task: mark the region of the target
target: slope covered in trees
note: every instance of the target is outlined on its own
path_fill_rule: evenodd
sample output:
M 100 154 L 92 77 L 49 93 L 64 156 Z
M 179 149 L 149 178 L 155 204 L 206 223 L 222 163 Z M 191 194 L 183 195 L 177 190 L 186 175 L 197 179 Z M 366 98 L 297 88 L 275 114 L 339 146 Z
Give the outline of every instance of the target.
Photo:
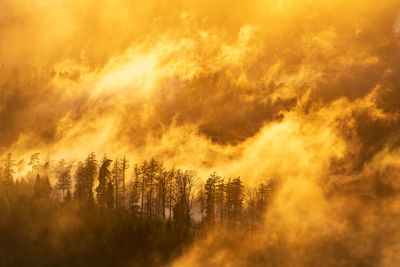
M 273 184 L 251 187 L 244 185 L 240 177 L 232 178 L 223 178 L 214 172 L 203 178 L 197 176 L 195 171 L 172 168 L 168 168 L 154 158 L 135 164 L 130 164 L 126 158 L 112 160 L 105 156 L 98 162 L 94 153 L 89 154 L 84 160 L 75 163 L 62 160 L 41 162 L 39 153 L 31 156 L 30 170 L 23 174 L 16 171 L 16 164 L 10 152 L 2 162 L 0 180 L 0 262 L 2 266 L 156 266 L 169 263 L 197 238 L 205 235 L 216 228 L 227 233 L 232 233 L 252 231 L 256 225 L 262 222 L 263 214 L 273 192 Z M 127 178 L 128 173 L 132 173 L 131 177 Z

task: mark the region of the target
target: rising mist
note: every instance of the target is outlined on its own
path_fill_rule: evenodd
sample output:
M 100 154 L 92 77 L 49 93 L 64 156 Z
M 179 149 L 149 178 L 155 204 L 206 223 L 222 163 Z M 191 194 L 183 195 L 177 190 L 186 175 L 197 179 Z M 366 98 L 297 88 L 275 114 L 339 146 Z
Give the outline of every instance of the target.
M 397 0 L 374 1 L 312 0 L 193 1 L 63 0 L 56 1 L 0 0 L 0 145 L 2 186 L 0 200 L 1 264 L 5 266 L 33 266 L 76 265 L 113 266 L 398 266 L 400 243 L 400 123 L 400 5 Z M 183 182 L 191 185 L 192 192 L 180 191 Z M 168 194 L 173 195 L 168 204 L 160 204 Z M 155 159 L 157 167 L 148 169 L 150 159 Z M 239 177 L 241 186 L 232 187 L 232 181 Z M 108 185 L 112 188 L 109 203 L 106 199 Z M 171 180 L 171 191 L 163 184 Z M 264 200 L 262 188 L 269 188 Z M 123 168 L 124 158 L 129 164 Z

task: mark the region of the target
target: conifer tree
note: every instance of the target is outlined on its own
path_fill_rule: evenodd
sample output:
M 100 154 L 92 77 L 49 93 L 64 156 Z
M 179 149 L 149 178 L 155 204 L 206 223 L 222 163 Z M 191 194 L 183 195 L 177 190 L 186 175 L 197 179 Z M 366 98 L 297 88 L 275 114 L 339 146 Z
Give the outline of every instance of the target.
M 113 168 L 112 171 L 112 176 L 114 192 L 114 204 L 116 209 L 119 209 L 120 205 L 120 188 L 121 174 L 121 170 L 120 163 L 118 159 L 117 158 L 114 162 Z
M 98 185 L 96 189 L 97 199 L 97 201 L 100 207 L 105 207 L 106 203 L 106 191 L 110 177 L 110 172 L 108 168 L 113 160 L 108 159 L 105 154 L 103 159 L 99 170 L 98 181 L 99 181 Z
M 91 205 L 94 201 L 93 194 L 93 189 L 94 179 L 97 174 L 97 162 L 95 158 L 95 153 L 89 154 L 84 163 L 79 162 L 75 175 L 76 184 L 75 185 L 75 195 L 76 199 L 83 201 Z
M 244 187 L 240 178 L 241 177 L 236 177 L 238 178 L 233 179 L 230 185 L 230 191 L 231 205 L 232 209 L 230 212 L 231 221 L 235 223 L 234 225 L 236 225 L 239 221 L 241 214 L 243 206 L 243 192 Z
M 58 177 L 58 181 L 56 185 L 56 189 L 62 191 L 62 197 L 64 201 L 66 191 L 70 191 L 72 183 L 71 172 L 71 166 L 66 166 L 68 167 L 63 167 L 63 169 L 59 172 Z
M 218 207 L 220 218 L 220 223 L 222 226 L 223 222 L 224 213 L 225 197 L 225 190 L 226 190 L 223 177 L 217 181 L 216 182 L 216 204 Z
M 256 197 L 257 189 L 252 187 L 248 187 L 247 190 L 248 206 L 250 215 L 251 225 L 251 230 L 253 233 L 254 229 L 255 209 L 256 203 Z
M 95 155 L 96 154 L 92 153 L 87 157 L 85 164 L 85 171 L 86 189 L 87 199 L 90 204 L 94 203 L 93 190 L 94 180 L 97 175 L 97 160 L 95 159 Z
M 140 211 L 140 205 L 139 205 L 141 194 L 141 185 L 139 176 L 134 175 L 136 176 L 130 181 L 129 188 L 129 209 L 132 215 L 139 215 Z
M 197 198 L 198 204 L 199 202 L 201 217 L 201 222 L 203 225 L 204 221 L 204 215 L 206 208 L 206 200 L 204 188 L 204 184 L 203 183 L 199 185 L 199 188 Z
M 206 185 L 205 183 L 206 203 L 206 221 L 209 226 L 213 226 L 215 222 L 215 216 L 216 196 L 216 186 L 219 182 L 221 178 L 219 175 L 218 177 L 214 171 L 207 180 Z
M 148 214 L 149 218 L 152 218 L 154 213 L 153 211 L 154 207 L 153 202 L 153 195 L 155 179 L 159 172 L 160 167 L 158 162 L 153 158 L 152 158 L 149 163 L 146 172 L 148 190 L 147 201 Z
M 121 163 L 121 170 L 122 188 L 122 201 L 121 199 L 122 209 L 126 208 L 125 207 L 125 189 L 126 171 L 129 167 L 129 162 L 127 161 L 125 155 Z
M 12 153 L 7 153 L 6 158 L 2 161 L 4 162 L 3 167 L 1 184 L 0 186 L 7 192 L 14 182 L 14 177 L 15 173 L 16 173 L 14 169 L 16 165 L 15 162 L 12 157 Z
M 50 197 L 51 191 L 51 185 L 48 176 L 44 176 L 43 178 L 38 174 L 36 177 L 36 179 L 34 185 L 34 196 L 39 199 L 46 199 Z
M 167 181 L 168 186 L 167 187 L 166 197 L 168 202 L 169 218 L 169 222 L 171 222 L 172 218 L 172 212 L 175 199 L 175 183 L 174 183 L 176 171 L 173 168 L 172 170 L 168 172 Z

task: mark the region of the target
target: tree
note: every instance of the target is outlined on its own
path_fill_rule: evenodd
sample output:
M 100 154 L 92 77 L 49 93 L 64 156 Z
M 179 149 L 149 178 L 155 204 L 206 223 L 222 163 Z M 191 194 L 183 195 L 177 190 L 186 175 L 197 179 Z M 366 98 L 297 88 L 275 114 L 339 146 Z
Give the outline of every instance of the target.
M 28 164 L 31 165 L 32 169 L 32 173 L 34 174 L 39 172 L 40 168 L 40 153 L 36 153 L 32 155 L 31 154 L 30 161 Z
M 240 178 L 241 177 L 236 177 L 238 178 L 233 179 L 229 186 L 230 196 L 230 208 L 229 206 L 231 221 L 234 222 L 234 226 L 238 223 L 241 216 L 242 209 L 243 207 L 243 203 L 244 187 Z
M 149 163 L 147 169 L 145 169 L 145 173 L 147 180 L 148 191 L 147 198 L 147 204 L 148 214 L 149 218 L 152 218 L 154 213 L 153 210 L 153 196 L 154 184 L 156 176 L 159 174 L 160 166 L 158 162 L 153 158 L 152 158 Z
M 6 158 L 2 161 L 4 162 L 1 184 L 2 188 L 4 188 L 6 192 L 13 185 L 13 181 L 15 172 L 14 167 L 16 166 L 15 162 L 12 157 L 12 153 L 7 153 Z
M 51 191 L 51 185 L 48 176 L 44 176 L 42 179 L 38 173 L 34 184 L 34 196 L 39 199 L 45 199 L 50 197 Z
M 232 199 L 232 187 L 231 178 L 229 178 L 225 188 L 226 194 L 226 201 L 227 219 L 227 228 L 229 232 L 229 228 L 231 219 L 231 215 Z
M 86 185 L 85 176 L 84 164 L 82 162 L 78 162 L 77 165 L 77 167 L 75 173 L 75 199 L 83 201 L 85 198 Z
M 138 176 L 136 172 L 134 175 L 135 175 L 134 179 L 131 180 L 129 184 L 129 209 L 132 215 L 139 215 L 140 211 L 140 205 L 139 205 L 141 194 L 141 184 L 139 176 Z
M 109 209 L 113 209 L 114 207 L 114 187 L 112 182 L 110 178 L 106 185 L 105 194 L 105 203 L 107 208 Z
M 65 195 L 65 191 L 70 191 L 72 183 L 71 172 L 71 166 L 63 167 L 65 166 L 63 166 L 58 175 L 58 181 L 56 185 L 56 189 L 62 191 L 62 197 L 64 201 Z
M 272 201 L 272 195 L 274 191 L 277 184 L 277 182 L 275 179 L 271 179 L 266 185 L 262 183 L 258 186 L 256 194 L 256 211 L 258 219 L 264 223 L 265 220 L 264 215 L 265 217 L 267 207 L 270 201 Z
M 144 215 L 144 203 L 145 185 L 145 178 L 143 174 L 144 171 L 147 167 L 147 163 L 145 160 L 140 168 L 139 168 L 137 164 L 135 164 L 134 169 L 135 180 L 137 179 L 140 186 L 140 213 L 143 218 Z M 141 180 L 140 182 L 140 178 L 141 176 Z
M 89 154 L 84 163 L 79 162 L 75 175 L 76 184 L 75 185 L 75 197 L 79 200 L 83 201 L 87 203 L 92 204 L 94 200 L 93 195 L 93 188 L 94 178 L 97 174 L 97 162 L 95 158 L 95 153 Z
M 72 195 L 70 190 L 68 190 L 66 195 L 64 201 L 68 203 L 71 202 L 72 198 Z
M 121 170 L 120 163 L 118 159 L 117 158 L 114 162 L 113 168 L 112 171 L 112 176 L 114 191 L 114 200 L 115 208 L 118 209 L 119 209 L 120 199 L 120 188 L 121 174 Z
M 202 182 L 199 186 L 199 188 L 197 196 L 197 200 L 199 204 L 200 208 L 201 218 L 201 222 L 203 225 L 204 219 L 204 215 L 206 208 L 206 200 L 204 188 L 204 184 Z
M 220 215 L 220 223 L 222 226 L 223 222 L 225 199 L 225 188 L 224 179 L 222 178 L 218 180 L 216 180 L 216 203 L 218 207 Z
M 106 191 L 107 187 L 110 177 L 110 172 L 108 168 L 113 160 L 108 159 L 105 154 L 99 170 L 98 181 L 99 181 L 98 185 L 96 189 L 96 193 L 97 201 L 99 205 L 101 208 L 105 207 L 106 203 Z
M 172 212 L 173 206 L 175 199 L 175 185 L 174 181 L 175 177 L 175 173 L 176 173 L 174 169 L 172 169 L 172 170 L 168 172 L 167 181 L 167 188 L 166 197 L 168 202 L 169 216 L 169 222 L 171 222 L 172 218 Z
M 124 155 L 123 161 L 122 159 L 121 169 L 122 187 L 122 209 L 124 209 L 125 205 L 125 173 L 128 168 L 129 168 L 129 164 Z
M 267 188 L 264 183 L 261 183 L 258 187 L 256 193 L 256 210 L 257 218 L 260 220 L 264 219 L 262 218 L 265 210 L 266 204 L 267 192 Z
M 206 185 L 205 183 L 206 201 L 206 221 L 209 226 L 213 226 L 215 222 L 215 214 L 216 194 L 216 184 L 220 181 L 221 177 L 217 176 L 215 172 L 213 172 L 207 180 Z
M 192 205 L 193 195 L 193 190 L 195 185 L 197 181 L 195 177 L 195 173 L 188 171 L 184 171 L 177 169 L 175 177 L 175 183 L 176 187 L 175 198 L 176 199 L 173 211 L 174 211 L 174 221 L 185 228 L 190 225 L 190 213 Z
M 160 167 L 159 174 L 155 177 L 156 182 L 156 186 L 157 190 L 156 195 L 156 217 L 162 219 L 164 222 L 165 218 L 165 213 L 167 197 L 168 181 L 169 172 L 167 171 L 162 167 Z
M 255 209 L 255 205 L 256 195 L 257 189 L 252 187 L 248 187 L 247 189 L 248 205 L 250 214 L 251 222 L 251 227 L 252 233 L 254 230 L 254 221 Z
M 89 203 L 93 203 L 94 202 L 93 193 L 93 188 L 94 180 L 97 174 L 97 162 L 95 158 L 95 154 L 91 153 L 87 158 L 85 164 L 85 172 L 86 187 L 86 191 L 87 199 Z

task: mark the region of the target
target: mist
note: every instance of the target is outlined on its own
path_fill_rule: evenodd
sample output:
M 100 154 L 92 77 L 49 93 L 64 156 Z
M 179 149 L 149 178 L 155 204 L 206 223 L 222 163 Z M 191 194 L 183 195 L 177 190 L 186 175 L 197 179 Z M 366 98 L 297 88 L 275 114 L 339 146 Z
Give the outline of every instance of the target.
M 189 219 L 194 219 L 186 234 L 177 233 L 175 247 L 167 252 L 153 244 L 156 234 L 149 239 L 149 250 L 143 250 L 146 260 L 137 261 L 127 251 L 120 265 L 218 266 L 397 266 L 400 237 L 396 231 L 399 226 L 400 154 L 400 52 L 400 7 L 398 1 L 290 0 L 246 1 L 139 1 L 116 0 L 50 1 L 0 0 L 0 156 L 5 160 L 10 152 L 15 162 L 11 180 L 30 184 L 21 194 L 33 195 L 36 176 L 48 177 L 52 189 L 50 199 L 64 202 L 57 186 L 61 168 L 55 165 L 64 158 L 73 177 L 92 151 L 97 157 L 99 173 L 103 155 L 114 161 L 106 169 L 111 172 L 116 159 L 127 158 L 131 165 L 126 170 L 126 183 L 135 181 L 135 165 L 154 158 L 168 171 L 179 169 L 193 171 L 196 183 Z M 243 208 L 238 225 L 227 232 L 224 222 L 212 227 L 201 221 L 199 202 L 195 199 L 214 171 L 226 180 L 239 176 L 243 184 Z M 109 223 L 106 215 L 91 215 L 79 201 L 48 212 L 76 233 L 89 220 L 88 225 L 104 219 L 104 227 L 110 227 L 110 236 L 120 223 L 118 215 Z M 260 184 L 275 185 L 256 223 L 250 227 L 251 194 Z M 93 203 L 99 202 L 95 189 L 101 182 L 97 172 L 92 186 Z M 20 210 L 17 199 L 7 193 L 3 198 Z M 57 228 L 53 234 L 58 237 L 66 234 Z M 159 261 L 151 262 L 146 259 L 156 255 Z M 165 230 L 159 240 L 168 240 Z M 39 163 L 33 163 L 36 159 L 35 153 L 40 156 Z M 89 228 L 81 231 L 89 234 L 93 229 Z M 139 212 L 143 218 L 143 203 Z M 84 249 L 75 255 L 85 255 Z M 72 196 L 77 188 L 71 186 Z M 143 226 L 133 219 L 138 228 Z M 40 222 L 40 216 L 31 220 Z M 52 222 L 43 222 L 49 228 Z

